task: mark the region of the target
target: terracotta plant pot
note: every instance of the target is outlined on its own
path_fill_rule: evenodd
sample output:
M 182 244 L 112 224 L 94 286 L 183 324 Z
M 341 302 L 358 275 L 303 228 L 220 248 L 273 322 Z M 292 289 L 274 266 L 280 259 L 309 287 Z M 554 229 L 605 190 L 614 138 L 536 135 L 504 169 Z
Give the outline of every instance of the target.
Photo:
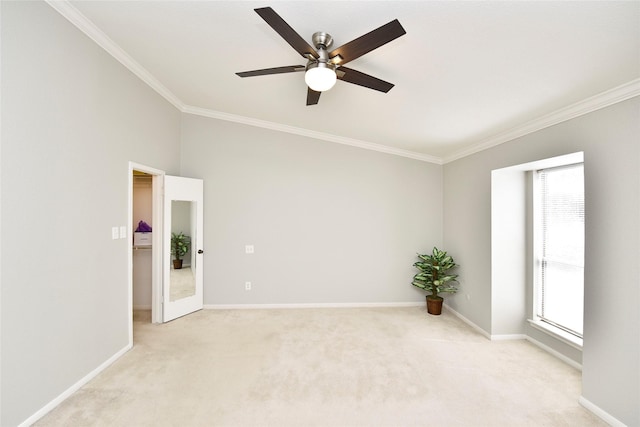
M 436 315 L 440 315 L 442 311 L 443 299 L 442 297 L 434 297 L 430 295 L 426 296 L 427 309 L 429 314 Z
M 178 260 L 173 260 L 173 263 L 174 269 L 182 269 L 182 265 L 183 261 L 182 259 Z

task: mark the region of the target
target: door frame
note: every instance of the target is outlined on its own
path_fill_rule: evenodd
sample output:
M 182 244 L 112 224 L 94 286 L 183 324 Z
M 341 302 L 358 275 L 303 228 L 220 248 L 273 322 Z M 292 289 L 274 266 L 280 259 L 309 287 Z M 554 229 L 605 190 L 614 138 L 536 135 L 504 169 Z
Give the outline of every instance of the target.
M 152 323 L 162 323 L 162 253 L 163 241 L 162 237 L 163 221 L 163 184 L 165 171 L 134 162 L 129 161 L 128 170 L 128 223 L 130 241 L 127 246 L 128 278 L 128 317 L 129 343 L 133 346 L 133 231 L 133 171 L 137 170 L 152 175 L 152 223 L 155 230 L 152 234 L 152 300 L 151 304 L 152 316 Z

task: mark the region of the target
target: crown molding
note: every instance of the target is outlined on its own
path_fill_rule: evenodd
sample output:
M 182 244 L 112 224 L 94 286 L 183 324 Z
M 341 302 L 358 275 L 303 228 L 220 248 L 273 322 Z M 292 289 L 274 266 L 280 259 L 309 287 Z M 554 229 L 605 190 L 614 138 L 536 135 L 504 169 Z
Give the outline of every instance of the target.
M 157 79 L 130 56 L 67 0 L 44 0 L 53 8 L 138 77 L 183 113 L 191 114 L 239 123 L 341 144 L 442 165 L 493 147 L 554 125 L 640 95 L 640 78 L 571 105 L 486 139 L 463 149 L 442 157 L 438 157 L 364 141 L 291 126 L 192 106 L 186 105 Z
M 184 103 L 177 97 L 157 79 L 141 65 L 130 56 L 102 31 L 91 21 L 66 0 L 45 0 L 50 6 L 68 20 L 92 40 L 106 51 L 139 78 L 178 109 L 182 111 L 184 107 Z
M 63 16 L 128 69 L 183 113 L 198 115 L 213 118 L 279 131 L 361 148 L 438 164 L 443 164 L 440 158 L 406 150 L 386 146 L 378 144 L 295 127 L 206 109 L 186 105 L 147 70 L 129 55 L 67 0 L 45 0 L 49 5 Z
M 474 145 L 453 153 L 447 156 L 442 159 L 442 164 L 448 163 L 532 133 L 543 129 L 572 119 L 609 106 L 640 95 L 640 78 L 631 81 L 568 106 L 529 122 L 493 136 Z
M 335 135 L 277 123 L 243 116 L 220 112 L 193 106 L 185 106 L 182 111 L 185 113 L 217 119 L 283 132 L 350 146 L 394 155 L 437 164 L 443 164 L 440 158 L 424 154 L 360 140 Z

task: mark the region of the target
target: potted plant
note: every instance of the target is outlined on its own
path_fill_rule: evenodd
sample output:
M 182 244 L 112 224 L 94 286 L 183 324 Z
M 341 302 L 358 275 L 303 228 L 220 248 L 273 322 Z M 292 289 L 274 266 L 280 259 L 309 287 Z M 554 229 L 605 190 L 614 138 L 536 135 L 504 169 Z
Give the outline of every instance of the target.
M 418 268 L 419 272 L 413 278 L 412 285 L 430 292 L 426 297 L 428 313 L 435 315 L 440 315 L 442 310 L 443 298 L 438 295 L 441 292 L 455 293 L 457 289 L 454 285 L 457 281 L 458 274 L 448 274 L 449 270 L 457 266 L 452 257 L 445 252 L 434 247 L 431 254 L 418 254 L 420 261 L 414 263 L 414 267 Z
M 189 237 L 185 235 L 181 232 L 177 234 L 172 232 L 171 237 L 171 254 L 175 257 L 173 261 L 174 269 L 181 269 L 183 260 L 182 258 L 189 250 L 190 245 L 190 241 Z

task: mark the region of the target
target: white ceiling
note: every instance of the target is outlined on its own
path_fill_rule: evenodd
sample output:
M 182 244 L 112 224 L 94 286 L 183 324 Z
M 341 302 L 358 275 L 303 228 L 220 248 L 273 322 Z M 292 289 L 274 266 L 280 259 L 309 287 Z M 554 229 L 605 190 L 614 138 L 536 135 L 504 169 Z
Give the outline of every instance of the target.
M 70 4 L 80 12 L 75 21 L 87 19 L 97 27 L 89 30 L 95 34 L 104 33 L 103 43 L 128 53 L 128 62 L 155 83 L 156 88 L 187 110 L 290 131 L 306 132 L 324 139 L 417 154 L 426 160 L 443 161 L 463 154 L 502 135 L 510 135 L 546 115 L 629 82 L 637 88 L 640 76 L 640 1 L 547 2 L 336 1 L 74 1 Z M 322 94 L 318 105 L 306 106 L 306 89 L 303 72 L 240 79 L 234 72 L 306 63 L 303 59 L 252 9 L 269 5 L 311 45 L 310 36 L 318 30 L 332 34 L 335 48 L 397 18 L 408 33 L 352 62 L 348 66 L 397 85 L 387 94 L 339 81 L 333 89 Z

